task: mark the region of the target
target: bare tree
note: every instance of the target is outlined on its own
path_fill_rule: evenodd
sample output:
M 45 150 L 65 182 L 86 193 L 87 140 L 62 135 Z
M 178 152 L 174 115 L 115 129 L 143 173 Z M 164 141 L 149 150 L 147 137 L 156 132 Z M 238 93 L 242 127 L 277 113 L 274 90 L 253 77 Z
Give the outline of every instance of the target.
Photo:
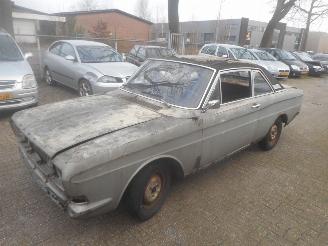
M 99 7 L 97 2 L 95 1 L 97 0 L 79 0 L 79 1 L 76 6 L 75 9 L 77 10 L 84 11 L 88 11 L 97 9 Z
M 328 1 L 326 0 L 306 0 L 302 1 L 302 0 L 295 6 L 295 9 L 299 11 L 305 18 L 306 22 L 306 25 L 304 33 L 302 39 L 300 50 L 305 51 L 307 43 L 308 37 L 309 32 L 311 24 L 320 18 L 328 17 Z
M 168 17 L 169 27 L 170 33 L 178 33 L 180 32 L 179 23 L 179 0 L 168 0 Z
M 138 0 L 136 7 L 136 12 L 139 17 L 144 19 L 149 20 L 151 19 L 151 13 L 149 9 L 148 0 Z
M 271 47 L 274 30 L 279 22 L 284 18 L 295 4 L 297 0 L 277 0 L 277 2 L 275 10 L 272 17 L 267 26 L 261 41 L 260 47 Z

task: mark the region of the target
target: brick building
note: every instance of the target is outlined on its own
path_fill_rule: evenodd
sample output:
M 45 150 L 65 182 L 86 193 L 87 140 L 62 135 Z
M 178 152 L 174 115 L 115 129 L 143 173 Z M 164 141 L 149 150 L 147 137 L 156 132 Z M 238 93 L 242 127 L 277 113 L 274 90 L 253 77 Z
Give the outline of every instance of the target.
M 148 41 L 150 37 L 150 33 L 152 22 L 146 20 L 117 9 L 108 9 L 106 10 L 78 11 L 74 12 L 67 12 L 57 13 L 56 15 L 66 16 L 67 20 L 67 35 L 75 35 L 76 33 L 96 37 L 108 37 L 108 39 L 112 39 L 119 40 L 118 45 L 118 50 L 122 52 L 127 52 L 134 44 L 133 40 L 144 41 Z

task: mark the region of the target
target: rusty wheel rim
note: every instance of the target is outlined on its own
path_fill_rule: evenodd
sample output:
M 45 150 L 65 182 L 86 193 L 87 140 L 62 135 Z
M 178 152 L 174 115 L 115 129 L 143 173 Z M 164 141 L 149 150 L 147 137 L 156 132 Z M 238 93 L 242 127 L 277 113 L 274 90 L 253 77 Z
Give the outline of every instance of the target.
M 277 141 L 278 135 L 278 127 L 277 125 L 273 125 L 270 130 L 270 135 L 269 133 L 270 138 L 270 142 L 273 143 L 275 143 Z
M 151 176 L 146 186 L 144 194 L 144 204 L 148 206 L 150 206 L 154 204 L 159 198 L 161 195 L 162 190 L 163 186 L 163 182 L 162 178 L 159 174 L 155 174 Z

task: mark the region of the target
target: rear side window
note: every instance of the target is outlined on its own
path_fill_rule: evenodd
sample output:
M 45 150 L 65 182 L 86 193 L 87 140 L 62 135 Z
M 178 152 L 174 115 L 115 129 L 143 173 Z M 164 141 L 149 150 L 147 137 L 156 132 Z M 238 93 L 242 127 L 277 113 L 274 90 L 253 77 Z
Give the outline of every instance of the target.
M 270 86 L 261 73 L 257 71 L 256 71 L 253 73 L 254 77 L 254 96 L 257 96 L 269 93 L 273 92 Z
M 243 99 L 248 98 L 252 96 L 251 83 L 251 75 L 250 71 L 235 71 L 233 72 L 229 72 L 222 74 L 221 75 L 221 85 L 222 103 L 227 103 Z
M 62 44 L 63 43 L 56 43 L 52 45 L 49 49 L 49 50 L 52 54 L 59 55 L 60 55 L 60 51 Z

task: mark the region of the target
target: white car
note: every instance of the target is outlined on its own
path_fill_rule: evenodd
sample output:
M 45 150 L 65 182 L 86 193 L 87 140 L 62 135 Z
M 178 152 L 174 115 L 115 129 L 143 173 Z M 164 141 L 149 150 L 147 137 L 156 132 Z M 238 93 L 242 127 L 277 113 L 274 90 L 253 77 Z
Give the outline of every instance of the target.
M 274 57 L 270 55 L 265 57 L 266 54 L 260 54 L 259 56 L 254 53 L 255 49 L 253 52 L 248 49 L 239 46 L 227 44 L 219 44 L 213 43 L 215 44 L 207 44 L 203 46 L 199 53 L 201 54 L 212 55 L 221 57 L 226 58 L 230 58 L 236 60 L 253 63 L 261 66 L 269 71 L 274 77 L 279 78 L 287 78 L 289 74 L 289 67 L 283 63 L 278 61 Z M 264 51 L 259 51 L 262 52 Z
M 43 60 L 45 81 L 50 85 L 52 85 L 57 82 L 74 89 L 78 91 L 80 96 L 85 96 L 104 93 L 119 88 L 139 67 L 127 62 L 124 62 L 122 56 L 116 51 L 109 46 L 105 44 L 97 42 L 81 40 L 62 40 L 53 43 L 46 52 Z

